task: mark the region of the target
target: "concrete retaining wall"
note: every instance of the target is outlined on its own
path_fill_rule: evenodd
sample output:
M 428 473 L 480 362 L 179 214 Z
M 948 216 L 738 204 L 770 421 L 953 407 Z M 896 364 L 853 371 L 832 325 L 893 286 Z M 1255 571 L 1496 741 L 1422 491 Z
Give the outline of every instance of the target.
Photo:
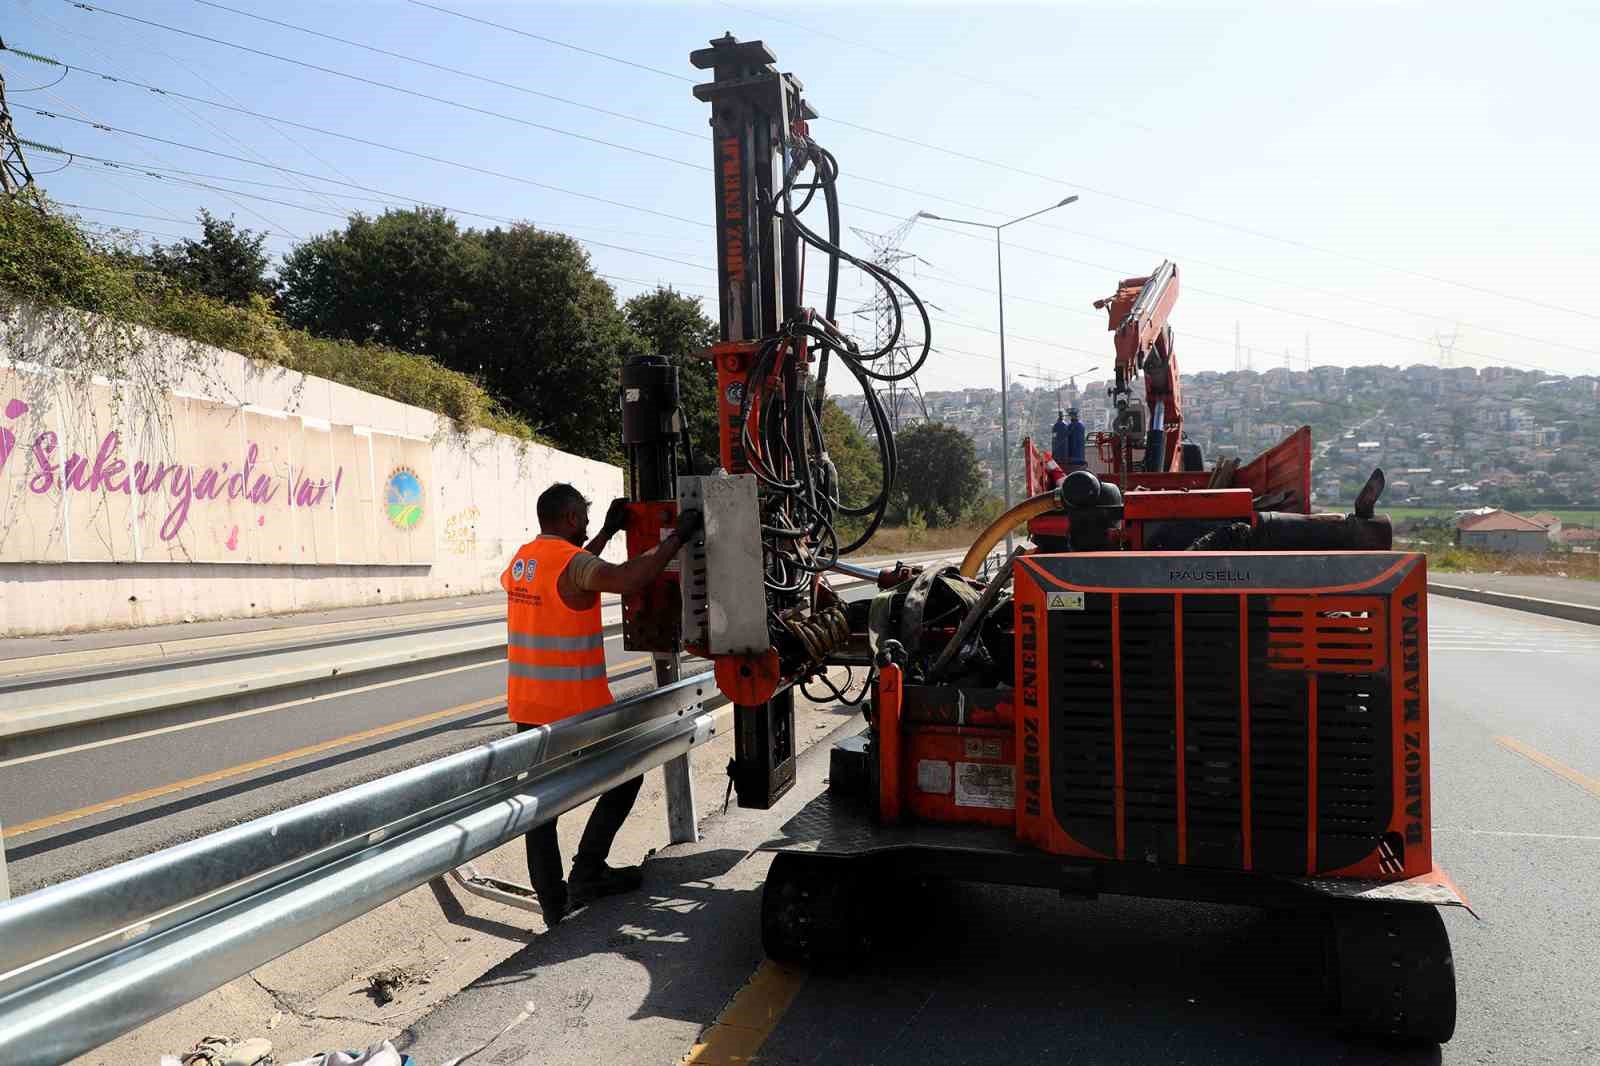
M 463 434 L 433 412 L 250 360 L 235 353 L 146 333 L 140 357 L 153 365 L 132 381 L 68 373 L 79 327 L 36 316 L 0 325 L 0 635 L 10 636 L 212 619 L 410 600 L 494 590 L 508 556 L 538 532 L 533 501 L 550 482 L 569 481 L 596 502 L 594 523 L 622 488 L 622 472 L 611 466 L 483 430 Z

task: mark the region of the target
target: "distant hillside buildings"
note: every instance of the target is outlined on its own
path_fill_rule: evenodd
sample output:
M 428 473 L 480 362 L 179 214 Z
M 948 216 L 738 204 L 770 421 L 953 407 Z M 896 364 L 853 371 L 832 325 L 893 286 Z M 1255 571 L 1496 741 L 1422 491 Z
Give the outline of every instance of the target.
M 1320 366 L 1298 372 L 1277 366 L 1264 372 L 1201 372 L 1183 375 L 1185 430 L 1210 460 L 1222 456 L 1252 457 L 1303 425 L 1311 425 L 1317 448 L 1313 492 L 1317 502 L 1332 507 L 1349 502 L 1374 467 L 1383 467 L 1389 479 L 1386 503 L 1464 509 L 1485 504 L 1519 510 L 1600 504 L 1600 382 L 1595 376 L 1564 377 L 1512 368 L 1444 368 L 1420 364 L 1404 368 Z M 999 390 L 990 388 L 926 393 L 929 418 L 956 425 L 973 438 L 994 490 L 1000 491 L 1001 445 Z M 1058 406 L 1057 390 L 1030 389 L 1014 381 L 1010 399 L 1013 483 L 1021 481 L 1020 442 L 1025 434 L 1047 443 Z M 1110 425 L 1106 380 L 1084 383 L 1075 400 L 1091 432 Z M 1069 389 L 1060 390 L 1060 406 L 1074 402 Z M 852 398 L 840 397 L 849 411 Z

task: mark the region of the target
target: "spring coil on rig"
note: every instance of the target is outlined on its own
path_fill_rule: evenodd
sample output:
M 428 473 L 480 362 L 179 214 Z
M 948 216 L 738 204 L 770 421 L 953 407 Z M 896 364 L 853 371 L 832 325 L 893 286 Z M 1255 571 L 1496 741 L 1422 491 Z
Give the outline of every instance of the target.
M 850 629 L 844 611 L 837 606 L 830 606 L 809 617 L 786 616 L 780 619 L 784 629 L 802 645 L 809 660 L 814 663 L 819 662 L 848 643 L 850 638 Z

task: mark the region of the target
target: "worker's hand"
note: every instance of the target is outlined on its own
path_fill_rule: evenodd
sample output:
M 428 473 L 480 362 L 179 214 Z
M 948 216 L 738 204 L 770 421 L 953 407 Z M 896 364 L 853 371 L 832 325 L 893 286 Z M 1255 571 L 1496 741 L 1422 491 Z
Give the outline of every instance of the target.
M 702 510 L 694 509 L 688 509 L 681 512 L 678 518 L 674 529 L 674 533 L 681 543 L 686 543 L 694 537 L 702 528 L 704 523 Z
M 611 534 L 627 529 L 628 521 L 628 500 L 624 498 L 616 498 L 611 503 L 606 514 L 603 526 L 604 532 Z

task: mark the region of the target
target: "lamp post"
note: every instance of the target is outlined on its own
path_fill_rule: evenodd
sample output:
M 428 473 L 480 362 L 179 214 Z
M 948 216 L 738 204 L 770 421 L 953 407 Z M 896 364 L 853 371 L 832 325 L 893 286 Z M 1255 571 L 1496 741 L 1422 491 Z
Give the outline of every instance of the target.
M 990 229 L 995 233 L 996 250 L 1001 376 L 1001 410 L 1003 457 L 1003 481 L 1005 507 L 1009 511 L 1012 502 L 1011 495 L 1008 403 L 1009 399 L 1009 382 L 1006 366 L 1003 283 L 1003 265 L 1001 231 L 1006 228 L 1075 202 L 1080 198 L 1076 195 L 1071 195 L 1049 206 L 1000 224 L 996 224 L 947 217 L 920 210 L 915 217 Z M 1009 528 L 1006 535 L 1007 552 L 1012 550 L 1012 538 Z

